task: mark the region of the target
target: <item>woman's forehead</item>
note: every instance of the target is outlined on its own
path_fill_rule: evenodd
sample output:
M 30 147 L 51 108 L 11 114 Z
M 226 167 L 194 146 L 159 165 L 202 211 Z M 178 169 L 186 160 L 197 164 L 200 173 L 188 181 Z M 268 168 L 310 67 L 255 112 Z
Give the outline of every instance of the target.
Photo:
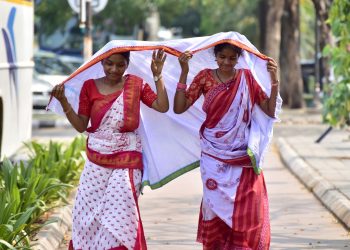
M 224 47 L 222 50 L 218 51 L 218 54 L 221 54 L 229 56 L 237 56 L 238 54 L 233 48 L 229 47 Z
M 112 54 L 112 55 L 106 58 L 108 60 L 114 62 L 119 62 L 124 61 L 126 60 L 124 56 L 120 54 Z

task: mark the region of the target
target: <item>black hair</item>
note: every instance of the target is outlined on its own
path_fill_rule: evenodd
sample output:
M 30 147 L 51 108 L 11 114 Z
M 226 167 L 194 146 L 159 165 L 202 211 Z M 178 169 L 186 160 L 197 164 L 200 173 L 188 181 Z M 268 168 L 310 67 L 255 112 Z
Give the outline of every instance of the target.
M 124 58 L 127 62 L 127 65 L 129 65 L 130 57 L 130 51 L 127 51 L 123 52 L 119 52 L 114 54 L 118 54 L 124 57 Z M 103 63 L 103 60 L 105 60 L 104 58 L 101 62 Z
M 130 58 L 130 51 L 127 51 L 125 52 L 118 53 L 123 56 L 127 62 L 127 64 L 129 64 Z
M 238 56 L 242 56 L 241 55 L 243 51 L 240 47 L 234 45 L 229 43 L 221 43 L 214 46 L 214 55 L 217 56 L 217 54 L 223 50 L 225 48 L 230 48 L 234 50 L 237 54 Z

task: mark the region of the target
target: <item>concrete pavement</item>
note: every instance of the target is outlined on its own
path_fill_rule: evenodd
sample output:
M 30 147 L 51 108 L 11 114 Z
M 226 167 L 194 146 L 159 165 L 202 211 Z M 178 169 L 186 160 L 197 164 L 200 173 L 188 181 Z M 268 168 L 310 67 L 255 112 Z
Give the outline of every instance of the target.
M 272 234 L 271 249 L 350 249 L 350 240 L 348 230 L 344 227 L 348 222 L 350 206 L 348 206 L 350 185 L 348 172 L 350 168 L 349 160 L 350 150 L 349 131 L 334 130 L 319 144 L 314 143 L 321 133 L 327 129 L 328 125 L 322 125 L 320 113 L 316 110 L 285 110 L 282 116 L 283 123 L 276 124 L 274 140 L 269 153 L 266 158 L 265 174 L 270 203 L 270 210 Z M 180 177 L 159 190 L 153 190 L 145 189 L 144 196 L 140 196 L 140 208 L 143 220 L 149 250 L 177 249 L 192 250 L 201 249 L 201 245 L 195 242 L 199 207 L 201 198 L 201 183 L 198 169 Z M 66 249 L 64 241 L 58 249 Z M 67 232 L 66 239 L 70 238 Z M 305 187 L 301 182 L 306 183 Z
M 317 110 L 286 110 L 282 116 L 283 122 L 275 127 L 275 134 L 276 144 L 279 150 L 282 160 L 292 173 L 314 194 L 349 230 L 350 228 L 350 130 L 344 130 L 334 129 L 319 143 L 314 143 L 319 137 L 329 126 L 321 123 L 321 113 Z
M 266 161 L 265 175 L 269 196 L 272 237 L 271 242 L 271 250 L 299 249 L 321 249 L 325 250 L 350 249 L 350 240 L 348 232 L 328 210 L 319 202 L 315 196 L 288 171 L 280 159 L 277 149 L 274 145 L 267 156 Z M 202 185 L 198 169 L 182 176 L 160 189 L 156 190 L 145 189 L 144 195 L 140 197 L 140 209 L 149 250 L 198 250 L 202 249 L 201 245 L 195 242 Z M 66 242 L 60 245 L 59 250 L 66 249 Z

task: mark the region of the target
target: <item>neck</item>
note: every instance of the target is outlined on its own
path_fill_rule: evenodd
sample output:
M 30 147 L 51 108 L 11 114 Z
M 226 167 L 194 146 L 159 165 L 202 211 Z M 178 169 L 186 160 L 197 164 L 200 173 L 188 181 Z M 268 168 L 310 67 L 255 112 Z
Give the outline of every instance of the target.
M 104 77 L 103 81 L 105 84 L 110 86 L 117 85 L 122 82 L 123 77 L 118 78 L 120 79 L 115 80 L 109 79 L 106 77 Z
M 235 71 L 234 67 L 232 70 L 228 71 L 223 71 L 219 69 L 221 68 L 218 68 L 217 71 L 219 74 L 225 77 L 232 77 L 234 75 Z
M 217 70 L 216 68 L 216 73 L 217 77 L 220 82 L 224 83 L 233 78 L 235 75 L 236 70 L 234 69 L 231 71 L 220 71 L 219 67 Z

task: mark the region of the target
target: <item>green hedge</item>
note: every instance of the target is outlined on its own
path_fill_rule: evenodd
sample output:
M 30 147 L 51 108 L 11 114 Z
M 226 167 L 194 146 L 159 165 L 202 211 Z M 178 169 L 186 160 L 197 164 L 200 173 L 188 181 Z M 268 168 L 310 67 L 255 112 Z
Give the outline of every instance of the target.
M 2 162 L 0 170 L 0 249 L 29 249 L 30 239 L 40 228 L 53 221 L 41 221 L 40 217 L 51 209 L 65 202 L 71 188 L 77 184 L 84 162 L 84 158 L 82 155 L 85 150 L 85 138 L 82 136 L 74 139 L 72 143 L 67 146 L 61 143 L 51 142 L 47 145 L 32 142 L 26 145 L 30 151 L 28 162 L 12 163 L 7 159 Z

